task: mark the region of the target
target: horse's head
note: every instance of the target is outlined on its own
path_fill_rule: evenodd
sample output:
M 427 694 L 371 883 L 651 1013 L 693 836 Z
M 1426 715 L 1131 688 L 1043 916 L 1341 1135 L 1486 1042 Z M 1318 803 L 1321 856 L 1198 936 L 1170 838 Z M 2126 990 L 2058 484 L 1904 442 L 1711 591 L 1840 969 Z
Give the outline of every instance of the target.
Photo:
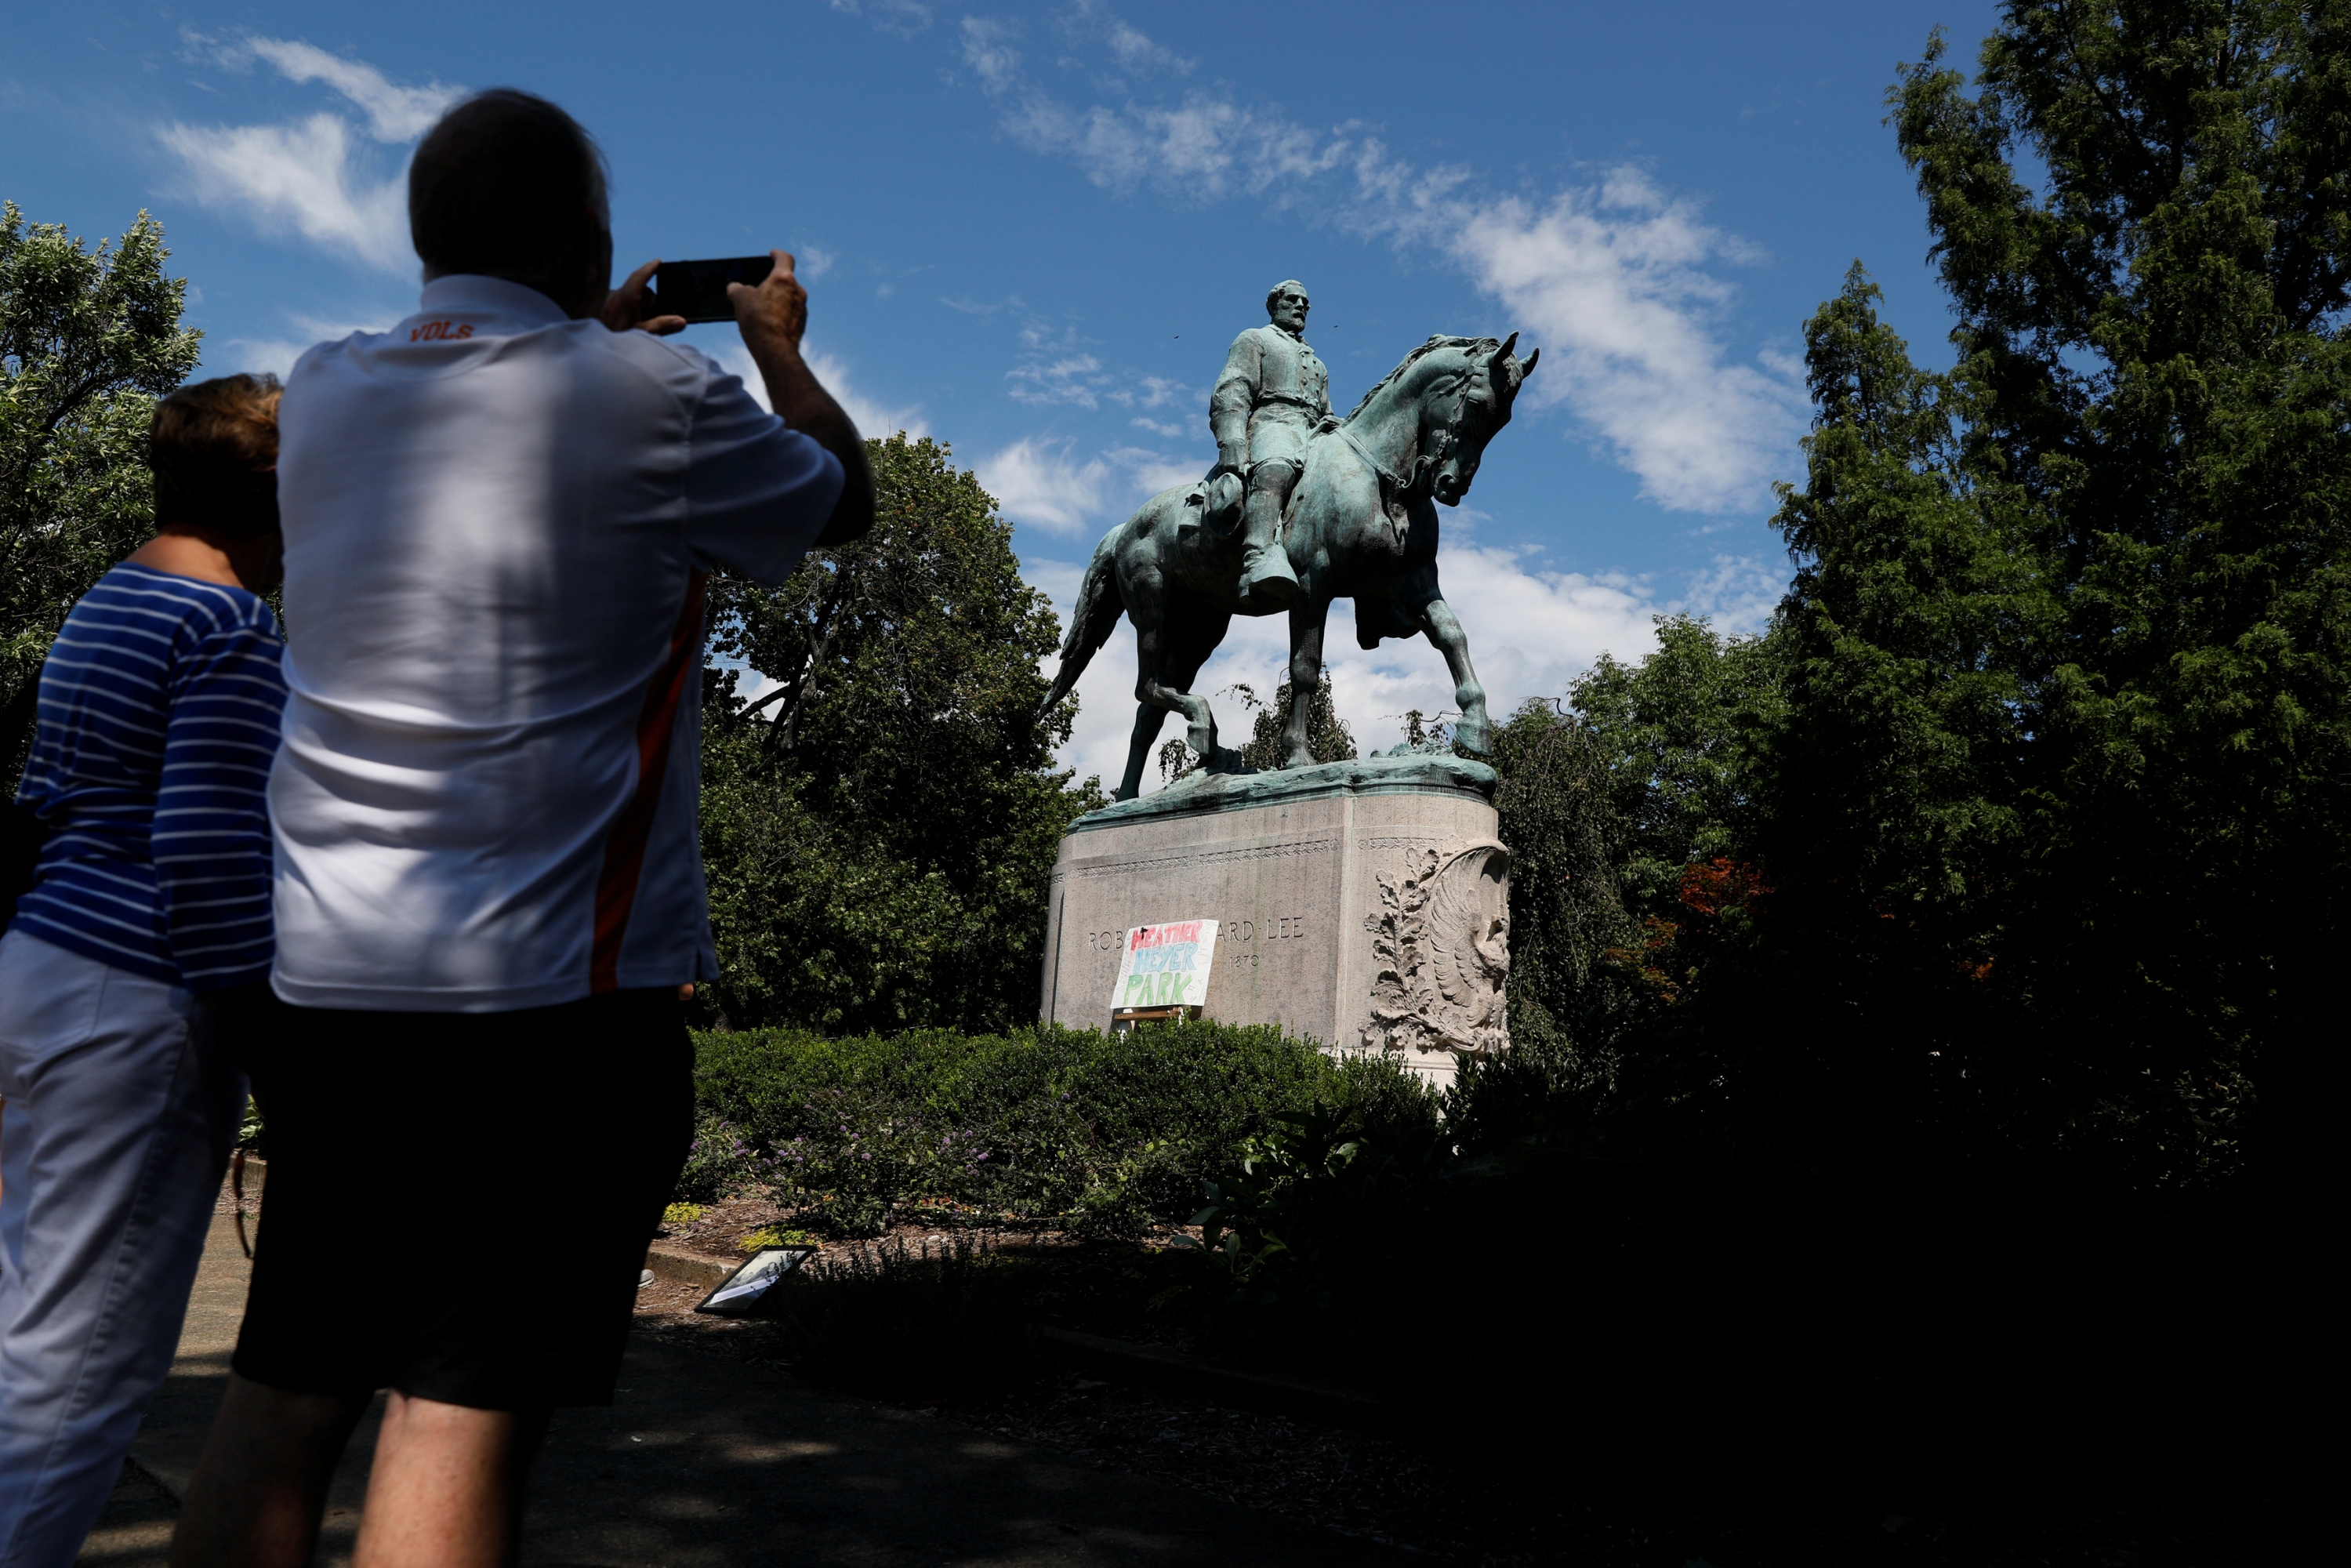
M 1518 389 L 1536 366 L 1540 350 L 1521 362 L 1511 357 L 1517 333 L 1507 339 L 1431 336 L 1365 394 L 1347 421 L 1351 439 L 1378 465 L 1384 478 L 1412 495 L 1455 505 L 1468 493 L 1488 441 L 1509 422 Z
M 1427 482 L 1433 498 L 1448 506 L 1458 505 L 1470 488 L 1487 443 L 1509 423 L 1517 392 L 1540 359 L 1539 348 L 1521 362 L 1512 357 L 1517 333 L 1499 344 L 1487 338 L 1466 345 L 1458 386 L 1458 401 L 1446 428 L 1426 450 L 1435 462 Z

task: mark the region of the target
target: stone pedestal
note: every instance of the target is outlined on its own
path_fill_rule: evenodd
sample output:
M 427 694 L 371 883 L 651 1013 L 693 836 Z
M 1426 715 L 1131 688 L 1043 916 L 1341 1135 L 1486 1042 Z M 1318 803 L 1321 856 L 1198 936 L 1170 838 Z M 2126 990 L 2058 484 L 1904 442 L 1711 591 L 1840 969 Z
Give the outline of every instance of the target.
M 1502 999 L 1508 964 L 1508 852 L 1497 839 L 1491 768 L 1444 753 L 1414 753 L 1268 773 L 1193 776 L 1144 799 L 1118 803 L 1081 819 L 1063 840 L 1053 875 L 1040 1017 L 1073 1028 L 1108 1026 L 1123 933 L 1137 925 L 1210 917 L 1221 922 L 1204 1014 L 1220 1022 L 1276 1024 L 1336 1051 L 1386 1051 L 1442 1084 L 1454 1077 L 1457 1051 L 1492 1051 L 1507 1047 Z

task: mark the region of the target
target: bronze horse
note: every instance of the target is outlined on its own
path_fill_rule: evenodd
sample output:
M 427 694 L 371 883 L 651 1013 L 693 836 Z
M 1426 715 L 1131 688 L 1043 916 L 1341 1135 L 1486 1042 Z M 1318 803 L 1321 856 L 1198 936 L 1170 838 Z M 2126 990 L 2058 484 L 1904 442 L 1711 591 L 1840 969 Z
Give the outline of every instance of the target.
M 1353 598 L 1360 645 L 1423 633 L 1444 653 L 1456 684 L 1456 742 L 1473 751 L 1490 749 L 1490 724 L 1460 624 L 1437 587 L 1438 501 L 1456 506 L 1468 491 L 1487 444 L 1510 420 L 1516 393 L 1540 357 L 1512 358 L 1517 334 L 1506 340 L 1437 336 L 1426 340 L 1364 396 L 1349 418 L 1313 438 L 1286 514 L 1282 539 L 1301 587 L 1290 606 L 1292 696 L 1283 767 L 1309 766 L 1310 699 L 1321 685 L 1322 637 L 1332 600 Z M 1218 747 L 1212 709 L 1190 686 L 1238 614 L 1249 614 L 1238 594 L 1241 539 L 1237 507 L 1217 505 L 1216 478 L 1160 492 L 1099 543 L 1090 562 L 1044 712 L 1062 701 L 1124 612 L 1138 632 L 1138 710 L 1118 800 L 1136 797 L 1147 756 L 1169 711 L 1186 716 L 1188 745 L 1217 772 L 1239 768 L 1238 754 Z

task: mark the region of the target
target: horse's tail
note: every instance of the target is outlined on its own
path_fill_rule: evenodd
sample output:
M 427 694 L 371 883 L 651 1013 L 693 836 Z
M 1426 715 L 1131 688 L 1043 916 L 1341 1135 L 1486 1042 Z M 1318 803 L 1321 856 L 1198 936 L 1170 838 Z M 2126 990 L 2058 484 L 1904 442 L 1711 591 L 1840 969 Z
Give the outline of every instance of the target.
M 1088 566 L 1061 653 L 1061 664 L 1050 688 L 1038 712 L 1040 719 L 1050 715 L 1071 691 L 1093 655 L 1110 637 L 1125 609 L 1116 583 L 1116 550 L 1124 528 L 1113 528 L 1098 546 Z

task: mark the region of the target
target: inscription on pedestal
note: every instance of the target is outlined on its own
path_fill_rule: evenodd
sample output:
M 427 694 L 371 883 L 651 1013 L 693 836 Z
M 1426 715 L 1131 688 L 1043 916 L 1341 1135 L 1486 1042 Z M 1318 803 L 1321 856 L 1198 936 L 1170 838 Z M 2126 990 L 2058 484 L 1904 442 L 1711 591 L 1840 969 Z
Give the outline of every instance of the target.
M 1252 780 L 1249 797 L 1220 809 L 1155 815 L 1123 806 L 1084 821 L 1064 839 L 1055 870 L 1040 1016 L 1076 1028 L 1108 1024 L 1107 998 L 1128 929 L 1181 920 L 1219 921 L 1204 1016 L 1225 1022 L 1274 1024 L 1336 1051 L 1387 1051 L 1437 1079 L 1452 1076 L 1456 1051 L 1502 1049 L 1501 997 L 1507 968 L 1507 853 L 1495 840 L 1490 771 L 1447 758 L 1432 788 L 1412 787 L 1433 771 L 1424 757 L 1407 783 L 1381 759 L 1294 771 Z

